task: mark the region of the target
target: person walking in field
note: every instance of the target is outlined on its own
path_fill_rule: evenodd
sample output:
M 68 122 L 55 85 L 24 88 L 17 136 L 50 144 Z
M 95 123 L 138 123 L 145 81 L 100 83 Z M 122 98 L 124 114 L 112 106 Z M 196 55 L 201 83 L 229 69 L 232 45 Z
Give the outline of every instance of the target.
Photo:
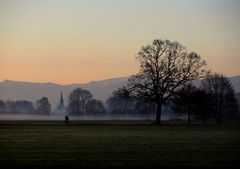
M 67 114 L 65 117 L 65 122 L 69 122 L 69 118 Z

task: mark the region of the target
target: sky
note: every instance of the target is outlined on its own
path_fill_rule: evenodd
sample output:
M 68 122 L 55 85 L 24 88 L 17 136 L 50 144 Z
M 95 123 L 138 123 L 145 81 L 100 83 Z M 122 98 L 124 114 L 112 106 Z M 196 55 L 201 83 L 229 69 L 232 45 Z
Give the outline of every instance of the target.
M 188 50 L 197 52 L 202 58 L 206 60 L 208 68 L 216 72 L 222 73 L 227 76 L 231 76 L 240 75 L 240 0 L 144 0 L 123 0 L 119 1 L 115 0 L 0 0 L 0 82 L 7 79 L 12 80 L 38 82 L 52 82 L 64 84 L 77 83 L 84 83 L 95 80 L 99 80 L 125 76 L 136 74 L 139 69 L 139 64 L 136 58 L 137 54 L 141 47 L 151 43 L 155 39 L 168 39 L 172 41 L 177 41 L 188 48 Z

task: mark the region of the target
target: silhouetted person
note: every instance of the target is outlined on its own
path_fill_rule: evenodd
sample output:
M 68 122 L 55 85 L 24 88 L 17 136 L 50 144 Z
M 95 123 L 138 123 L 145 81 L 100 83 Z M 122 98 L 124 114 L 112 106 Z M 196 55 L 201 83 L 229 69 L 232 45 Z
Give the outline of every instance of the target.
M 67 114 L 65 117 L 65 122 L 69 122 L 69 118 Z

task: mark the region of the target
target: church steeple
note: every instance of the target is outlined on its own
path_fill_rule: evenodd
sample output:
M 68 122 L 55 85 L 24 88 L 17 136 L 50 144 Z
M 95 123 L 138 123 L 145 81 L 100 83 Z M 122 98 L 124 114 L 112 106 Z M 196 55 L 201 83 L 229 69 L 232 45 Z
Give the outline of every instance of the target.
M 61 93 L 61 97 L 60 102 L 64 103 L 62 102 L 64 102 L 62 92 Z
M 61 95 L 59 105 L 59 109 L 63 109 L 64 107 L 64 102 L 62 93 L 61 91 Z

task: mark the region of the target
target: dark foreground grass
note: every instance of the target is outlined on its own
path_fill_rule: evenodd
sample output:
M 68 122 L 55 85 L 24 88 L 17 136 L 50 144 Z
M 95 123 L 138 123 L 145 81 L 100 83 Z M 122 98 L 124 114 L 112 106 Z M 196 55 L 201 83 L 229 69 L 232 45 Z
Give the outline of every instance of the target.
M 240 162 L 240 138 L 239 133 L 240 129 L 240 125 L 210 125 L 206 126 L 196 125 L 191 127 L 178 125 L 172 126 L 168 125 L 162 126 L 156 126 L 145 124 L 143 125 L 139 124 L 135 125 L 127 124 L 106 125 L 94 124 L 89 125 L 85 124 L 65 124 L 60 122 L 34 123 L 27 123 L 0 124 L 0 166 L 25 165 L 33 166 L 42 165 L 64 165 L 92 167 L 92 166 L 107 167 L 113 166 L 120 167 L 134 167 L 139 166 L 143 167 L 166 166 L 239 166 Z

